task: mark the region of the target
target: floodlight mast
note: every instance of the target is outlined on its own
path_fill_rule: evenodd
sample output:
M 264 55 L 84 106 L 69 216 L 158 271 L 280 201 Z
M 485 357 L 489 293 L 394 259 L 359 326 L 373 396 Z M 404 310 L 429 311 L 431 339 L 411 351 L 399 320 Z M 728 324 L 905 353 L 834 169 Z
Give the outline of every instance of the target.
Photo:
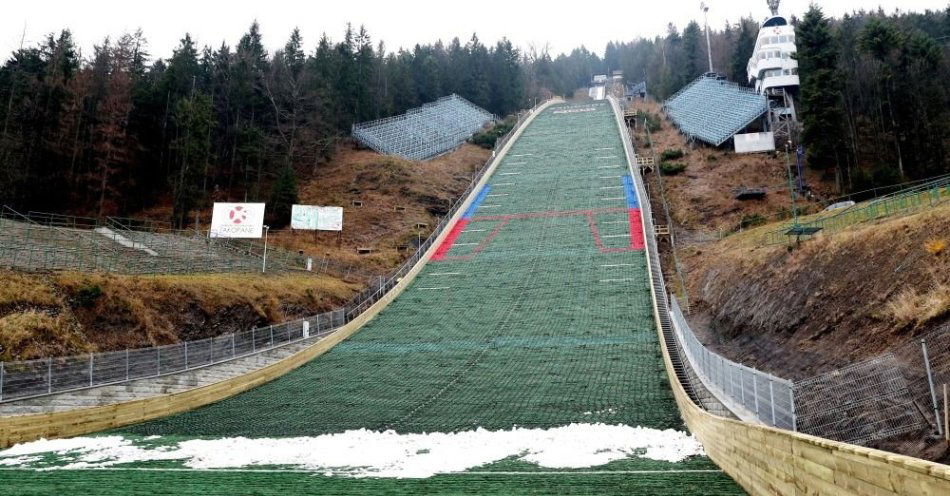
M 714 72 L 711 51 L 710 35 L 708 21 L 708 13 L 709 7 L 704 3 L 706 2 L 701 2 L 700 7 L 704 14 L 705 20 L 705 32 L 707 45 L 707 49 L 709 68 L 710 73 Z M 772 1 L 778 1 L 776 0 L 769 0 Z

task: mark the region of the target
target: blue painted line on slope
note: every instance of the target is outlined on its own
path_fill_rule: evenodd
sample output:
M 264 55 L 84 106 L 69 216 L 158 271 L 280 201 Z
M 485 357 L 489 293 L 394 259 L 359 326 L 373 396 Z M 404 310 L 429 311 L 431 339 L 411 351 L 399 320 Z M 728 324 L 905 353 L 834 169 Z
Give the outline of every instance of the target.
M 622 180 L 623 184 L 628 208 L 634 209 L 635 208 L 639 208 L 639 204 L 637 195 L 635 191 L 633 182 L 632 178 L 628 175 L 623 175 Z
M 492 188 L 487 184 L 476 197 L 472 203 L 465 212 L 461 218 L 467 220 L 473 216 L 478 208 L 483 202 Z

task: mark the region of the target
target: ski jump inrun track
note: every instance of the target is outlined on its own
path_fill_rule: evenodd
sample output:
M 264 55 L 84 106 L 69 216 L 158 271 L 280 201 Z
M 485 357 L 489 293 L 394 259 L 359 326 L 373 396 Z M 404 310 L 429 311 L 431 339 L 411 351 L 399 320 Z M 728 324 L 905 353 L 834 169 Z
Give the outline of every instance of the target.
M 732 494 L 815 487 L 790 476 L 759 474 L 796 463 L 778 447 L 772 460 L 758 452 L 774 444 L 767 436 L 791 436 L 776 430 L 724 419 L 709 421 L 670 379 L 668 356 L 658 332 L 641 213 L 643 202 L 632 171 L 629 147 L 611 101 L 576 104 L 556 102 L 540 107 L 503 150 L 460 214 L 392 301 L 381 301 L 378 314 L 346 331 L 348 337 L 312 360 L 257 387 L 189 411 L 78 438 L 23 444 L 0 454 L 0 486 L 3 494 L 420 494 Z M 737 468 L 743 455 L 738 438 L 751 445 L 748 478 Z M 685 418 L 706 443 L 705 449 L 725 470 L 708 458 L 694 437 L 688 436 Z

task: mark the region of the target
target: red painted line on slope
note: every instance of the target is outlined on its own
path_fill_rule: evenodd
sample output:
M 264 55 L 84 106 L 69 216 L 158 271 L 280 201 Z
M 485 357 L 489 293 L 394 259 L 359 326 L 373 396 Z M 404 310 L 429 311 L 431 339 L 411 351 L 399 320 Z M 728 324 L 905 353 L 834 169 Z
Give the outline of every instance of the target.
M 436 261 L 443 260 L 461 233 L 470 221 L 467 219 L 461 219 L 460 218 L 432 256 L 431 260 Z
M 508 225 L 509 221 L 506 219 L 496 226 L 490 234 L 484 239 L 467 255 L 455 256 L 445 256 L 438 260 L 468 261 L 471 260 L 479 253 L 490 245 L 493 241 L 500 233 L 503 228 Z
M 543 218 L 581 216 L 586 216 L 595 245 L 600 253 L 619 253 L 644 250 L 644 244 L 641 216 L 638 209 L 629 209 L 625 207 L 561 211 L 550 211 L 475 217 L 468 219 L 462 219 L 452 230 L 432 257 L 432 261 L 469 261 L 489 246 L 506 226 L 513 220 Z M 630 245 L 626 247 L 606 247 L 600 235 L 595 216 L 601 214 L 613 214 L 627 212 L 630 226 Z M 470 253 L 463 255 L 449 256 L 448 252 L 464 228 L 471 222 L 483 222 L 486 221 L 501 221 Z
M 641 251 L 645 249 L 643 228 L 642 223 L 641 212 L 639 208 L 633 208 L 629 210 L 628 218 L 629 216 L 630 240 L 630 249 L 637 251 Z

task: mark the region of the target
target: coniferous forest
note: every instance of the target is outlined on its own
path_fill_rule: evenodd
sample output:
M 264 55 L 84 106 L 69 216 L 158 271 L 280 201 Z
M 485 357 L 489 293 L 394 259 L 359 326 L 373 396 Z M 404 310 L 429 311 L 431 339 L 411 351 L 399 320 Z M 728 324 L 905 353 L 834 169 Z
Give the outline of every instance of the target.
M 49 35 L 43 42 L 9 54 L 0 67 L 0 203 L 24 210 L 62 211 L 90 215 L 128 215 L 162 202 L 173 207 L 172 222 L 185 226 L 196 208 L 205 208 L 212 200 L 293 201 L 297 176 L 319 170 L 354 123 L 392 115 L 454 92 L 501 117 L 530 106 L 538 98 L 572 94 L 594 75 L 621 69 L 629 82 L 646 81 L 651 95 L 661 101 L 707 70 L 704 30 L 694 22 L 681 31 L 670 25 L 665 36 L 610 43 L 602 56 L 583 47 L 555 56 L 543 50 L 517 48 L 508 39 L 486 44 L 476 36 L 392 51 L 362 28 L 345 27 L 339 39 L 320 36 L 314 50 L 305 51 L 302 31 L 294 30 L 280 49 L 268 53 L 255 22 L 234 45 L 200 46 L 186 33 L 169 58 L 153 58 L 144 33 L 138 32 L 101 40 L 90 54 L 81 54 L 69 30 Z M 950 171 L 946 152 L 950 144 L 950 10 L 916 13 L 862 12 L 830 20 L 817 7 L 795 20 L 802 80 L 799 108 L 809 165 L 826 173 L 844 191 L 913 180 Z M 745 68 L 758 32 L 758 21 L 748 18 L 711 31 L 714 67 L 734 81 L 746 82 Z

